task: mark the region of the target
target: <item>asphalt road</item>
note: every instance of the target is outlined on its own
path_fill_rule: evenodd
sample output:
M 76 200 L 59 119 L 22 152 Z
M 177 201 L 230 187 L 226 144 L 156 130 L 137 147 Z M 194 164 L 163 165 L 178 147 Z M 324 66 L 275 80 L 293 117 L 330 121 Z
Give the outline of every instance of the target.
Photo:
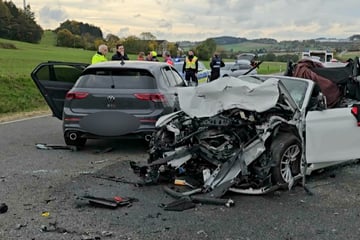
M 43 117 L 22 121 L 0 124 L 0 203 L 6 203 L 8 211 L 0 215 L 0 239 L 150 239 L 243 239 L 247 240 L 264 239 L 274 240 L 315 239 L 360 239 L 360 164 L 354 163 L 340 167 L 328 169 L 320 173 L 316 173 L 307 178 L 307 184 L 313 195 L 308 195 L 300 185 L 289 191 L 279 191 L 263 196 L 248 196 L 229 193 L 225 197 L 235 200 L 235 206 L 231 207 L 198 204 L 195 208 L 180 212 L 163 210 L 162 206 L 175 200 L 163 192 L 163 186 L 138 186 L 133 184 L 102 179 L 97 176 L 114 176 L 118 179 L 133 182 L 139 180 L 129 167 L 129 161 L 145 162 L 147 157 L 146 146 L 142 141 L 113 141 L 91 140 L 80 152 L 63 149 L 51 150 L 43 150 L 35 148 L 37 143 L 55 144 L 64 145 L 60 121 L 51 117 Z M 85 194 L 103 197 L 121 196 L 138 198 L 129 206 L 108 209 L 90 205 L 88 201 L 82 198 Z

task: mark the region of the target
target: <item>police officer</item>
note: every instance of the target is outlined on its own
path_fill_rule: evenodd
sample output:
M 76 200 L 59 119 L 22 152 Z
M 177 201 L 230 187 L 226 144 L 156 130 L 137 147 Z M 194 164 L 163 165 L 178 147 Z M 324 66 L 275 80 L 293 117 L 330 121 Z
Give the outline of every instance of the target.
M 195 56 L 193 51 L 191 50 L 188 51 L 188 55 L 185 59 L 183 67 L 183 73 L 185 73 L 185 79 L 188 83 L 190 86 L 190 80 L 194 82 L 196 87 L 198 84 L 197 74 L 198 70 L 198 58 Z
M 220 77 L 220 68 L 225 66 L 225 65 L 218 53 L 215 53 L 211 60 L 210 65 L 211 70 L 211 74 L 210 81 L 212 81 Z

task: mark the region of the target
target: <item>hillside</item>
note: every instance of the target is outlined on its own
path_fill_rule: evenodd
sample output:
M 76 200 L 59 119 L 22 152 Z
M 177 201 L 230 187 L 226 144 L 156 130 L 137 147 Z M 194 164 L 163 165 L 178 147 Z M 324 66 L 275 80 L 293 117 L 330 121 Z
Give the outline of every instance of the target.
M 253 39 L 249 39 L 238 37 L 225 36 L 217 37 L 212 38 L 217 44 L 219 49 L 229 53 L 238 52 L 245 52 L 266 53 L 273 52 L 271 53 L 292 52 L 301 52 L 305 50 L 314 49 L 330 50 L 331 51 L 340 53 L 346 51 L 360 51 L 360 39 L 359 35 L 354 35 L 346 39 L 331 39 L 323 38 L 306 40 L 298 41 L 300 40 L 286 41 L 278 41 L 274 39 L 265 38 Z
M 77 62 L 90 62 L 91 56 L 95 53 L 92 51 L 86 51 L 79 49 L 65 48 L 61 48 L 54 46 L 56 40 L 51 32 L 46 32 L 42 40 L 39 44 L 35 44 L 9 40 L 0 38 L 0 67 L 0 94 L 1 98 L 0 105 L 0 117 L 13 113 L 32 111 L 40 109 L 47 109 L 47 106 L 35 85 L 29 76 L 31 72 L 39 63 L 51 60 Z
M 87 51 L 80 49 L 55 47 L 56 39 L 52 32 L 47 31 L 39 44 L 35 44 L 4 39 L 0 39 L 0 44 L 12 45 L 14 48 L 7 49 L 3 48 L 1 49 L 0 62 L 1 67 L 0 70 L 0 75 L 7 75 L 11 74 L 13 76 L 29 76 L 31 71 L 35 68 L 35 66 L 41 62 L 48 61 L 62 61 L 85 62 L 89 62 L 95 51 Z

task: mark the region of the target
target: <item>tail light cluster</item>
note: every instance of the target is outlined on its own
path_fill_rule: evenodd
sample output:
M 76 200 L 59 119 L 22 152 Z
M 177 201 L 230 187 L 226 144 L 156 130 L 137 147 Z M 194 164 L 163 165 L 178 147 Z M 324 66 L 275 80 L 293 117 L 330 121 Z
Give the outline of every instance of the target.
M 87 92 L 73 92 L 69 91 L 66 95 L 66 97 L 64 97 L 68 100 L 77 99 L 84 99 L 90 94 Z
M 164 95 L 160 93 L 135 93 L 134 95 L 137 99 L 142 100 L 156 102 L 166 102 L 166 99 Z
M 357 126 L 360 126 L 360 105 L 358 104 L 354 104 L 351 109 L 351 113 L 353 114 L 357 121 Z

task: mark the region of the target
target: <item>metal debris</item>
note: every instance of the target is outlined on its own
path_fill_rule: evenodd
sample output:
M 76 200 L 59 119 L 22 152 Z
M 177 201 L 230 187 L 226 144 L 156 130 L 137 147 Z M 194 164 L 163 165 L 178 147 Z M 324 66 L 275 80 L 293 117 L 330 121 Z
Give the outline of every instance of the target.
M 75 146 L 62 145 L 54 144 L 48 144 L 38 143 L 35 145 L 37 149 L 44 150 L 66 150 L 77 151 L 77 147 Z

